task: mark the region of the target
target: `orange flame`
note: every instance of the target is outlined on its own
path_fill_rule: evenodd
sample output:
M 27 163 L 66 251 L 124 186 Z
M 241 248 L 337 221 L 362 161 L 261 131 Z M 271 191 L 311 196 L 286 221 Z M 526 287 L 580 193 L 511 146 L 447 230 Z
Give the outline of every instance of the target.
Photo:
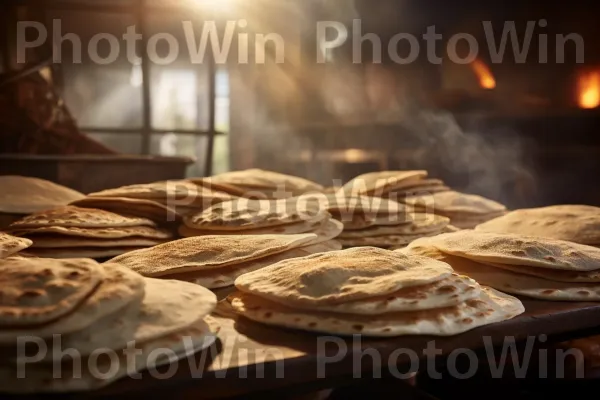
M 578 103 L 581 108 L 586 109 L 592 109 L 600 106 L 600 71 L 591 71 L 591 72 L 580 73 L 578 80 Z
M 494 89 L 496 86 L 496 81 L 491 71 L 487 65 L 483 61 L 476 59 L 472 64 L 472 68 L 478 79 L 481 87 L 485 89 Z

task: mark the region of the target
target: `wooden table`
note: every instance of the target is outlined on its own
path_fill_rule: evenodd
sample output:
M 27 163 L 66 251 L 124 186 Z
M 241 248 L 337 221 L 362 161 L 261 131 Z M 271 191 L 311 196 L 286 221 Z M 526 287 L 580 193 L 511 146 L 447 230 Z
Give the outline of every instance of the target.
M 424 351 L 430 343 L 446 355 L 457 349 L 483 349 L 485 345 L 484 338 L 494 345 L 502 345 L 505 337 L 514 337 L 516 341 L 547 334 L 549 341 L 560 336 L 560 340 L 579 337 L 586 331 L 600 326 L 600 303 L 576 303 L 523 300 L 527 312 L 509 321 L 486 326 L 452 337 L 409 336 L 378 340 L 354 338 L 341 338 L 321 336 L 315 334 L 269 327 L 240 318 L 216 317 L 222 326 L 219 334 L 220 342 L 209 350 L 180 362 L 176 373 L 168 379 L 161 380 L 152 377 L 147 373 L 137 380 L 127 378 L 99 391 L 86 393 L 85 397 L 147 397 L 151 395 L 166 396 L 172 400 L 181 398 L 208 399 L 236 396 L 244 396 L 261 391 L 292 390 L 330 385 L 337 382 L 347 382 L 353 379 L 353 374 L 361 374 L 364 378 L 373 377 L 373 372 L 387 370 L 388 362 L 401 367 L 409 367 L 411 360 L 407 352 L 393 354 L 396 349 L 406 349 L 416 354 L 424 365 Z M 362 351 L 368 349 L 376 353 L 380 359 L 373 362 L 373 357 L 364 356 L 361 363 L 355 362 Z M 348 349 L 343 355 L 339 354 L 340 347 Z M 190 363 L 201 366 L 196 370 L 190 367 Z M 84 395 L 73 395 L 78 398 Z

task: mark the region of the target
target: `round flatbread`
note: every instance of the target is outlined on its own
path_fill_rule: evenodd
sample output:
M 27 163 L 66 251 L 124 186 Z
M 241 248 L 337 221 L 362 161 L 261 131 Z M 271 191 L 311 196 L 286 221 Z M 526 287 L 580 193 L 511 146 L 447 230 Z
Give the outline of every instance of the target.
M 35 228 L 53 226 L 89 228 L 128 227 L 146 226 L 155 227 L 156 225 L 153 221 L 143 218 L 135 218 L 122 216 L 117 214 L 102 210 L 87 208 L 82 208 L 71 206 L 66 206 L 33 214 L 11 224 L 10 231 L 17 231 L 26 228 Z
M 83 298 L 76 306 L 76 311 L 62 316 L 62 318 L 52 320 L 45 324 L 21 329 L 0 329 L 0 343 L 13 344 L 21 336 L 33 336 L 43 338 L 49 338 L 56 334 L 66 334 L 82 330 L 104 317 L 120 310 L 130 304 L 141 300 L 144 295 L 145 280 L 138 274 L 118 265 L 103 264 L 105 276 L 100 284 L 87 298 Z M 27 259 L 27 262 L 44 263 L 49 260 L 38 259 Z M 65 263 L 57 260 L 50 260 L 59 265 Z M 55 267 L 51 267 L 50 271 L 55 271 Z M 72 311 L 73 307 L 68 311 Z
M 471 277 L 483 285 L 493 287 L 504 292 L 538 299 L 556 301 L 600 301 L 600 284 L 568 282 L 560 282 L 517 273 L 483 264 L 457 256 L 449 256 L 446 260 L 456 271 Z
M 274 264 L 280 261 L 293 258 L 304 257 L 313 254 L 331 251 L 330 245 L 326 244 L 316 244 L 286 251 L 282 253 L 277 254 L 258 259 L 245 262 L 214 270 L 200 271 L 176 274 L 166 276 L 166 278 L 181 280 L 191 282 L 209 289 L 218 289 L 233 286 L 236 279 L 240 276 L 266 267 Z
M 113 259 L 112 261 L 123 265 L 145 276 L 156 277 L 180 273 L 216 269 L 225 267 L 283 252 L 295 248 L 310 244 L 319 238 L 314 234 L 300 234 L 298 235 L 259 235 L 219 236 L 204 236 L 188 238 L 170 242 L 147 249 L 135 251 Z
M 166 230 L 147 226 L 142 226 L 106 228 L 84 228 L 74 227 L 52 226 L 34 228 L 24 228 L 21 230 L 13 230 L 14 234 L 27 236 L 34 239 L 42 235 L 46 236 L 49 234 L 57 234 L 61 236 L 66 236 L 99 239 L 117 239 L 135 237 L 141 237 L 151 239 L 169 239 L 173 237 L 172 233 Z
M 145 294 L 142 302 L 128 307 L 115 315 L 110 315 L 100 320 L 81 331 L 68 335 L 63 335 L 60 345 L 62 349 L 75 349 L 81 357 L 88 356 L 99 349 L 106 349 L 117 350 L 126 348 L 128 343 L 133 341 L 138 345 L 183 330 L 202 320 L 214 310 L 217 302 L 216 297 L 211 291 L 200 286 L 185 282 L 169 280 L 160 280 L 145 278 Z M 46 360 L 53 360 L 53 352 L 48 352 Z
M 388 171 L 374 172 L 360 175 L 344 185 L 340 191 L 348 195 L 359 195 L 374 194 L 380 196 L 386 192 L 391 187 L 397 188 L 402 186 L 403 184 L 409 186 L 427 177 L 427 171 L 421 170 L 413 171 Z
M 466 301 L 480 296 L 481 289 L 478 283 L 469 277 L 459 275 L 454 273 L 451 277 L 429 284 L 405 288 L 391 294 L 383 296 L 333 305 L 320 307 L 319 311 L 365 315 L 373 315 L 397 312 L 424 310 L 454 306 L 458 305 Z
M 292 306 L 299 304 L 316 307 L 381 296 L 393 293 L 404 288 L 432 283 L 449 277 L 453 271 L 450 266 L 442 262 L 419 257 L 408 257 L 400 253 L 369 247 L 365 247 L 318 254 L 296 259 L 286 260 L 266 268 L 239 277 L 234 284 L 239 290 Z
M 430 234 L 406 235 L 388 235 L 371 237 L 349 238 L 338 237 L 337 239 L 343 246 L 348 247 L 373 246 L 378 247 L 387 247 L 406 246 L 414 241 L 425 237 L 434 236 L 439 233 L 435 232 Z
M 103 268 L 93 260 L 81 259 L 68 261 L 19 258 L 6 258 L 0 264 L 0 327 L 24 327 L 40 325 L 57 319 L 71 312 L 102 283 L 105 277 Z
M 487 232 L 502 233 L 510 233 L 570 241 L 583 244 L 596 245 L 600 244 L 600 208 L 586 205 L 557 205 L 547 207 L 516 210 L 477 226 L 476 230 Z
M 133 237 L 117 239 L 106 239 L 80 238 L 68 236 L 52 235 L 42 235 L 33 237 L 33 244 L 30 249 L 49 249 L 58 248 L 62 249 L 73 248 L 96 248 L 135 247 L 139 248 L 146 247 L 150 247 L 164 243 L 165 240 L 158 239 L 140 238 Z
M 8 257 L 28 248 L 32 245 L 32 241 L 28 239 L 24 238 L 17 237 L 1 232 L 0 233 L 0 259 Z
M 528 237 L 512 234 L 498 234 L 467 230 L 441 235 L 425 239 L 416 244 L 422 243 L 433 246 L 446 253 L 475 260 L 476 261 L 564 270 L 573 271 L 590 271 L 600 269 L 600 250 L 594 247 L 552 239 Z
M 57 247 L 53 248 L 31 248 L 27 249 L 27 255 L 30 256 L 42 258 L 68 259 L 79 258 L 89 258 L 93 259 L 104 260 L 109 258 L 123 255 L 127 253 L 147 248 L 136 246 L 131 247 L 123 246 L 111 246 L 107 248 L 99 247 L 69 247 L 61 248 Z
M 181 220 L 182 216 L 174 209 L 170 208 L 165 205 L 155 201 L 144 199 L 117 197 L 87 197 L 69 204 L 71 205 L 84 208 L 92 208 L 99 209 L 123 215 L 150 219 L 154 221 L 161 222 L 167 221 L 168 222 Z
M 485 263 L 491 266 L 526 275 L 534 276 L 550 280 L 561 282 L 590 283 L 595 283 L 600 284 L 600 270 L 588 271 L 570 271 L 533 267 L 509 265 L 494 263 Z
M 324 221 L 314 222 L 301 222 L 264 228 L 240 230 L 223 230 L 218 232 L 219 235 L 238 235 L 242 234 L 247 235 L 274 234 L 298 234 L 310 232 L 314 232 L 329 221 L 325 220 Z M 204 230 L 191 228 L 185 225 L 181 225 L 178 229 L 179 234 L 183 237 L 189 237 L 211 235 L 216 234 L 215 230 Z
M 217 231 L 226 230 L 243 230 L 264 228 L 302 222 L 317 223 L 331 217 L 326 210 L 311 206 L 308 204 L 299 202 L 295 199 L 271 200 L 258 200 L 239 199 L 232 201 L 224 202 L 213 206 L 197 214 L 184 217 L 184 224 L 192 229 L 213 230 Z
M 479 298 L 468 300 L 458 305 L 439 309 L 383 314 L 374 316 L 330 313 L 324 312 L 304 311 L 284 306 L 247 293 L 235 293 L 227 298 L 235 312 L 249 319 L 270 325 L 338 335 L 360 335 L 386 337 L 406 335 L 423 335 L 446 336 L 456 335 L 484 325 L 509 320 L 524 312 L 524 307 L 518 299 L 489 288 L 484 288 Z
M 357 238 L 382 236 L 393 235 L 417 235 L 424 234 L 439 233 L 448 225 L 450 221 L 448 218 L 431 214 L 415 214 L 412 223 L 396 226 L 379 226 L 368 228 L 369 229 L 344 231 L 340 236 L 340 238 L 348 239 Z
M 249 188 L 264 189 L 274 189 L 283 188 L 297 192 L 323 191 L 323 187 L 316 183 L 303 178 L 255 168 L 238 171 L 233 171 L 220 174 L 211 177 L 210 182 L 216 184 L 226 184 L 236 186 L 241 186 Z
M 0 188 L 2 188 L 2 194 L 0 202 L 0 212 L 10 214 L 28 214 L 35 213 L 54 208 L 65 206 L 74 201 L 82 199 L 86 196 L 76 191 L 49 181 L 37 178 L 20 176 L 6 175 L 0 177 Z
M 424 196 L 417 196 L 407 197 L 401 200 L 409 205 L 418 209 L 436 210 L 435 212 L 442 215 L 449 216 L 448 213 L 460 213 L 470 215 L 489 214 L 505 212 L 507 207 L 492 200 L 476 195 L 462 193 L 454 191 L 441 191 L 443 192 L 434 193 Z

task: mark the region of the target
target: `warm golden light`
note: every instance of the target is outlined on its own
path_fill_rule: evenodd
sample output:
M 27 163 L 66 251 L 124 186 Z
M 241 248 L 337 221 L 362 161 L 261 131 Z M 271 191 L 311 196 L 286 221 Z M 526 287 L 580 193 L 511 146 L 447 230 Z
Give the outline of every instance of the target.
M 472 68 L 478 79 L 481 87 L 485 89 L 494 89 L 496 86 L 496 81 L 491 71 L 487 65 L 483 61 L 476 59 L 472 64 Z
M 600 106 L 600 71 L 591 71 L 582 73 L 579 75 L 578 84 L 578 106 L 585 109 L 592 109 Z

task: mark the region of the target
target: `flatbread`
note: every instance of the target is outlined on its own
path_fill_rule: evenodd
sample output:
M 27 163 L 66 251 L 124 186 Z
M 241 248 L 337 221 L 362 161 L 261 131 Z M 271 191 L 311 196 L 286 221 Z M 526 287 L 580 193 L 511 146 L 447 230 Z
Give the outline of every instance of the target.
M 437 179 L 433 179 L 423 179 L 415 180 L 407 182 L 403 182 L 401 181 L 398 187 L 389 186 L 383 194 L 388 194 L 391 192 L 401 192 L 408 191 L 416 189 L 417 190 L 424 187 L 433 187 L 446 186 L 443 180 Z
M 205 187 L 210 190 L 222 192 L 227 193 L 235 197 L 240 197 L 244 195 L 245 189 L 240 188 L 235 185 L 230 184 L 223 182 L 214 182 L 211 177 L 206 177 L 204 178 L 192 178 L 186 179 L 189 181 L 197 185 Z
M 236 280 L 235 285 L 239 290 L 292 306 L 299 304 L 313 307 L 336 304 L 391 294 L 401 289 L 435 282 L 449 277 L 452 272 L 450 266 L 444 263 L 420 257 L 408 257 L 400 253 L 369 247 L 365 247 L 318 254 L 296 259 L 286 260 L 258 271 L 241 276 Z
M 478 283 L 470 278 L 453 273 L 451 277 L 430 284 L 405 288 L 391 294 L 383 296 L 333 305 L 319 307 L 318 311 L 364 315 L 374 315 L 399 312 L 425 310 L 439 308 L 443 308 L 458 305 L 466 301 L 480 296 L 481 289 Z
M 0 233 L 0 259 L 8 257 L 17 253 L 31 246 L 33 242 L 29 239 L 17 237 L 1 232 Z
M 480 284 L 493 287 L 504 292 L 525 296 L 538 299 L 556 301 L 600 301 L 600 284 L 567 282 L 558 282 L 527 275 L 516 273 L 503 269 L 497 268 L 460 257 L 455 256 L 451 256 L 446 259 L 457 272 L 467 275 L 479 282 Z
M 423 214 L 423 217 L 414 218 L 413 223 L 397 226 L 377 226 L 362 230 L 356 230 L 344 231 L 340 236 L 340 238 L 349 239 L 356 238 L 380 236 L 393 235 L 416 235 L 440 232 L 449 224 L 449 219 L 441 216 Z
M 145 276 L 156 277 L 179 273 L 217 269 L 268 256 L 306 245 L 317 239 L 316 234 L 300 234 L 298 235 L 206 236 L 188 238 L 170 242 L 147 249 L 135 251 L 113 259 L 114 262 L 119 263 Z
M 327 223 L 325 219 L 324 221 L 314 222 L 307 222 L 301 221 L 297 223 L 293 223 L 284 225 L 279 225 L 271 227 L 263 228 L 240 230 L 223 230 L 218 232 L 219 235 L 238 235 L 242 234 L 247 235 L 274 234 L 298 234 L 310 232 L 313 232 L 323 225 Z M 185 225 L 181 225 L 178 229 L 178 233 L 183 237 L 189 237 L 211 235 L 216 234 L 215 230 L 204 230 L 191 228 Z
M 412 224 L 412 219 L 406 219 L 402 220 L 398 218 L 391 218 L 388 216 L 365 216 L 359 215 L 351 217 L 346 217 L 336 214 L 332 214 L 333 218 L 340 221 L 344 224 L 344 231 L 350 231 L 361 230 L 370 228 L 383 226 L 394 227 L 398 227 Z
M 165 276 L 167 278 L 181 280 L 191 282 L 205 287 L 211 289 L 218 289 L 226 287 L 233 286 L 236 279 L 240 276 L 274 264 L 280 261 L 293 258 L 304 257 L 313 254 L 331 251 L 330 245 L 318 244 L 290 250 L 281 253 L 214 270 L 191 272 Z
M 159 239 L 154 239 L 135 237 L 116 239 L 105 239 L 83 238 L 55 235 L 42 235 L 33 237 L 33 242 L 32 249 L 49 249 L 58 248 L 62 249 L 71 248 L 96 248 L 135 247 L 139 248 L 156 246 L 165 242 L 165 240 Z
M 88 197 L 120 197 L 144 199 L 167 200 L 173 200 L 173 205 L 186 205 L 184 202 L 188 204 L 200 204 L 205 202 L 209 203 L 213 201 L 224 201 L 232 199 L 230 195 L 226 193 L 211 190 L 205 187 L 197 185 L 187 180 L 170 180 L 146 184 L 139 184 L 126 186 L 89 194 Z
M 600 244 L 600 208 L 586 205 L 557 205 L 548 207 L 516 210 L 477 226 L 476 230 L 487 232 L 504 233 L 511 233 L 570 241 L 583 244 L 596 245 Z
M 412 184 L 427 177 L 428 173 L 423 170 L 416 170 L 414 171 L 388 171 L 374 172 L 360 175 L 355 178 L 343 186 L 341 190 L 344 194 L 358 195 L 373 194 L 380 195 L 386 192 L 389 187 L 400 187 L 403 183 L 407 185 Z
M 150 200 L 142 199 L 118 197 L 87 197 L 69 204 L 71 205 L 84 208 L 94 208 L 108 211 L 123 215 L 145 218 L 155 221 L 177 221 L 181 220 L 182 216 L 176 212 L 176 210 L 158 202 Z
M 370 237 L 352 238 L 346 238 L 340 237 L 336 238 L 343 246 L 347 247 L 366 246 L 385 247 L 404 246 L 408 245 L 414 241 L 423 238 L 438 235 L 437 231 L 436 233 L 411 235 L 390 235 Z
M 27 327 L 47 323 L 71 312 L 102 283 L 105 277 L 104 269 L 93 260 L 83 259 L 69 261 L 14 258 L 6 258 L 0 264 L 0 327 Z
M 35 213 L 54 208 L 65 206 L 74 201 L 84 198 L 86 196 L 76 191 L 49 181 L 37 178 L 11 175 L 0 176 L 0 188 L 2 188 L 2 195 L 0 201 L 0 212 L 11 214 L 28 214 Z
M 428 239 L 424 239 L 424 243 L 434 246 L 446 253 L 472 259 L 476 261 L 528 266 L 571 271 L 590 271 L 600 269 L 600 249 L 593 247 L 554 239 L 536 238 L 510 234 L 497 234 L 467 230 L 440 235 Z
M 141 304 L 135 304 L 114 315 L 110 315 L 100 320 L 81 331 L 68 335 L 63 335 L 60 344 L 61 349 L 76 349 L 79 356 L 85 357 L 100 349 L 120 350 L 127 347 L 128 342 L 134 341 L 137 345 L 183 330 L 202 320 L 214 310 L 217 302 L 216 297 L 211 291 L 200 286 L 185 282 L 146 278 L 145 295 Z M 46 359 L 52 361 L 54 352 L 48 352 Z
M 588 271 L 570 271 L 558 270 L 534 267 L 520 266 L 491 263 L 485 263 L 491 266 L 526 275 L 534 276 L 550 280 L 561 282 L 595 283 L 600 284 L 600 270 Z
M 42 258 L 68 259 L 77 258 L 108 259 L 108 258 L 120 256 L 137 250 L 145 249 L 148 247 L 130 246 L 120 246 L 122 247 L 113 246 L 108 248 L 96 247 L 90 247 L 40 248 L 31 248 L 27 249 L 27 255 Z
M 39 235 L 47 236 L 49 234 L 55 234 L 74 237 L 102 239 L 117 239 L 135 237 L 140 237 L 152 239 L 169 239 L 173 237 L 172 233 L 167 230 L 146 226 L 95 228 L 63 227 L 65 226 L 45 226 L 36 228 L 25 228 L 18 230 L 13 230 L 12 232 L 19 235 L 26 235 L 31 238 L 35 238 Z
M 423 196 L 410 196 L 403 199 L 403 202 L 418 209 L 434 210 L 438 214 L 449 216 L 447 213 L 459 213 L 471 215 L 499 213 L 506 211 L 505 206 L 492 200 L 476 195 L 462 193 L 454 191 L 445 191 Z
M 392 313 L 373 316 L 304 311 L 288 307 L 245 293 L 231 294 L 228 299 L 235 311 L 246 318 L 266 324 L 323 333 L 342 335 L 356 335 L 388 337 L 406 335 L 423 335 L 446 336 L 456 335 L 484 325 L 508 320 L 524 312 L 523 304 L 517 299 L 489 288 L 484 288 L 479 298 L 468 300 L 456 306 L 432 310 Z
M 301 222 L 316 223 L 331 217 L 326 210 L 300 203 L 295 199 L 271 200 L 257 200 L 239 199 L 233 201 L 225 202 L 215 205 L 195 215 L 184 217 L 184 224 L 192 229 L 213 230 L 217 231 L 226 230 L 240 230 L 264 228 Z
M 344 216 L 362 215 L 373 216 L 396 216 L 400 222 L 404 220 L 397 217 L 403 216 L 407 217 L 407 213 L 413 209 L 396 201 L 391 200 L 379 197 L 360 195 L 355 195 L 349 196 L 341 192 L 332 194 L 317 194 L 309 196 L 320 203 L 321 207 L 326 209 L 333 214 L 340 214 Z
M 66 206 L 30 215 L 10 225 L 10 230 L 20 230 L 24 228 L 34 228 L 52 226 L 91 228 L 124 227 L 148 226 L 153 227 L 157 226 L 153 221 L 143 218 L 137 218 L 125 217 L 117 214 L 102 210 L 87 208 L 82 208 L 71 206 Z
M 20 329 L 0 329 L 0 343 L 12 344 L 20 336 L 34 336 L 42 338 L 50 338 L 55 334 L 66 334 L 82 330 L 102 318 L 122 309 L 132 302 L 139 301 L 143 298 L 145 283 L 141 276 L 121 266 L 104 264 L 105 278 L 93 293 L 83 301 L 79 303 L 76 311 L 43 325 L 39 325 L 34 328 Z M 39 261 L 31 258 L 30 262 L 48 262 L 49 260 Z
M 0 381 L 8 383 L 2 387 L 4 392 L 19 394 L 76 392 L 96 390 L 106 386 L 118 380 L 149 368 L 177 362 L 212 345 L 216 338 L 205 321 L 200 320 L 190 327 L 180 331 L 137 345 L 136 349 L 141 351 L 127 353 L 117 352 L 118 359 L 106 356 L 99 356 L 95 362 L 86 358 L 81 363 L 81 372 L 72 366 L 79 364 L 71 361 L 62 364 L 60 377 L 55 377 L 56 368 L 52 364 L 44 363 L 28 364 L 24 366 L 25 377 L 19 377 L 17 373 L 18 369 L 16 365 L 0 365 Z
M 226 184 L 251 188 L 266 189 L 275 189 L 284 187 L 297 192 L 322 191 L 323 187 L 316 183 L 303 178 L 255 168 L 238 171 L 232 171 L 216 175 L 210 178 L 210 182 L 216 184 Z

